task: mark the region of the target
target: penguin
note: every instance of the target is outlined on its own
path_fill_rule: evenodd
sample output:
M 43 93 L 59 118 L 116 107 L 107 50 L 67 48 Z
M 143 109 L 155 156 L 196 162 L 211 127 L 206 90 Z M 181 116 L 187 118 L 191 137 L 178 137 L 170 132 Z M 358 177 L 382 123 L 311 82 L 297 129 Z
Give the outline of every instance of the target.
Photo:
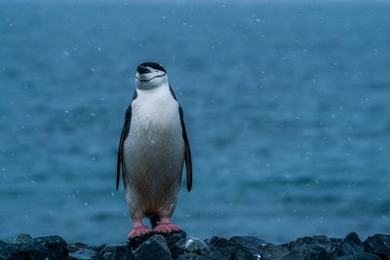
M 120 138 L 117 156 L 117 168 L 116 189 L 118 190 L 121 177 L 125 191 L 125 195 L 133 225 L 127 239 L 131 239 L 151 233 L 164 233 L 179 232 L 182 228 L 170 222 L 175 209 L 181 184 L 182 170 L 184 163 L 186 167 L 186 182 L 188 193 L 192 188 L 192 162 L 190 146 L 184 121 L 183 111 L 169 82 L 167 72 L 160 64 L 153 62 L 146 62 L 139 65 L 136 70 L 136 86 L 132 100 L 126 111 L 124 123 Z M 145 216 L 151 220 L 151 228 L 147 227 L 142 220 Z

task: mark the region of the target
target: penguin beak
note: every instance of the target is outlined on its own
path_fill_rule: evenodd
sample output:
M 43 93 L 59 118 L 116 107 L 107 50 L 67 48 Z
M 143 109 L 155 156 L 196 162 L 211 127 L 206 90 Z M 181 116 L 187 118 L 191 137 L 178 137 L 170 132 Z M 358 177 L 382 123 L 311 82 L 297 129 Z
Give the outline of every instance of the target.
M 140 74 L 146 74 L 151 72 L 148 67 L 147 67 L 140 65 L 137 67 L 137 72 Z

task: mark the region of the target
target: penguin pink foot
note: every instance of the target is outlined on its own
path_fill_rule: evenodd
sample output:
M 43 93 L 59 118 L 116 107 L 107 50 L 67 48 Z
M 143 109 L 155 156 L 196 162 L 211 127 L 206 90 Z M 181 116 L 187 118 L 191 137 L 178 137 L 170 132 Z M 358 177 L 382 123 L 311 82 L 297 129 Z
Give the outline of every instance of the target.
M 137 237 L 146 235 L 151 233 L 152 231 L 151 229 L 145 226 L 142 222 L 143 221 L 134 221 L 133 229 L 131 231 L 128 235 L 128 238 L 129 240 L 134 238 Z
M 180 232 L 181 230 L 182 229 L 178 226 L 174 224 L 170 223 L 170 219 L 168 218 L 162 218 L 159 224 L 153 228 L 153 232 L 160 233 L 165 233 Z

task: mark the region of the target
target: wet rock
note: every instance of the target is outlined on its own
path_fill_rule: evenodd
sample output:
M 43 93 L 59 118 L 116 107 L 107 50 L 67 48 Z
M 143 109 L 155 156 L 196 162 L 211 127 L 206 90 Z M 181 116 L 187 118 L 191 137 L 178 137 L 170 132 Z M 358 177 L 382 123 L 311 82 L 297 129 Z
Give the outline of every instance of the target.
M 361 254 L 364 250 L 362 242 L 358 236 L 355 232 L 348 234 L 338 245 L 335 251 L 335 256 L 340 257 L 345 256 L 349 256 L 353 258 L 356 257 Z
M 47 248 L 50 253 L 51 256 L 58 258 L 64 258 L 68 256 L 67 242 L 61 237 L 57 236 L 47 236 L 45 237 L 38 237 L 34 239 L 34 241 Z
M 136 259 L 146 259 L 144 260 L 151 259 L 149 260 L 158 259 L 164 260 L 167 259 L 171 259 L 171 253 L 166 240 L 162 235 L 157 234 L 152 236 L 141 244 L 134 252 Z
M 362 252 L 364 253 L 361 253 L 352 259 L 355 260 L 378 260 L 382 259 L 378 256 L 374 254 L 366 252 Z
M 353 256 L 349 255 L 345 255 L 340 257 L 334 258 L 337 260 L 381 260 L 379 259 L 381 258 L 374 254 L 365 252 L 363 252 Z
M 15 243 L 24 243 L 32 240 L 33 239 L 30 235 L 22 233 L 22 234 L 17 235 L 15 239 L 14 238 Z
M 16 236 L 15 243 L 0 242 L 0 259 L 43 259 L 47 258 L 52 259 L 65 259 L 68 255 L 67 244 L 64 239 L 58 236 L 39 237 L 34 239 L 32 239 L 30 235 L 24 234 Z
M 209 240 L 209 244 L 214 247 L 222 248 L 231 247 L 236 247 L 236 243 L 233 242 L 225 238 L 217 237 L 219 236 L 214 236 Z
M 175 244 L 170 247 L 171 255 L 174 258 L 176 258 L 185 253 L 185 248 L 186 240 L 184 239 L 177 241 Z
M 100 251 L 97 247 L 89 246 L 85 244 L 81 243 L 76 243 L 72 244 L 68 244 L 69 259 L 84 259 L 86 260 L 99 259 L 98 251 Z M 102 249 L 105 247 L 101 248 Z
M 209 260 L 210 258 L 206 256 L 194 254 L 195 253 L 192 253 L 188 254 L 182 255 L 175 259 L 180 260 Z
M 258 246 L 259 247 L 263 246 L 269 243 L 261 239 L 255 237 L 249 236 L 234 236 L 229 239 L 232 243 L 233 242 L 240 247 L 248 251 L 253 255 L 259 254 Z
M 237 244 L 227 239 L 215 236 L 216 237 L 212 237 L 209 241 L 210 249 L 210 253 L 206 255 L 208 255 L 211 259 L 231 259 L 238 248 Z
M 123 259 L 128 260 L 136 259 L 135 255 L 133 253 L 130 248 L 127 244 L 123 244 L 121 245 L 106 245 L 99 253 L 100 258 L 104 260 L 119 260 Z
M 235 249 L 229 248 L 223 248 L 225 249 L 217 248 L 213 248 L 210 253 L 204 256 L 207 257 L 210 259 L 220 260 L 224 260 L 233 259 L 233 254 L 235 253 Z
M 204 241 L 196 238 L 191 238 L 187 240 L 185 244 L 185 252 L 199 254 L 199 255 L 204 254 L 206 254 L 210 252 L 210 248 L 208 244 Z
M 155 234 L 151 233 L 143 236 L 138 236 L 128 241 L 128 244 L 132 250 L 134 250 L 140 246 L 143 243 L 154 235 Z
M 289 254 L 290 251 L 288 250 L 286 246 L 280 246 L 276 245 L 269 244 L 262 246 L 258 247 L 259 253 L 261 257 L 262 260 L 280 260 L 284 259 L 287 254 Z
M 180 255 L 184 254 L 184 252 L 186 241 L 187 234 L 183 231 L 179 231 L 181 232 L 177 232 L 166 234 L 162 234 L 166 240 L 168 246 L 171 252 L 171 256 L 174 258 L 176 258 Z
M 236 260 L 256 260 L 261 256 L 257 253 L 254 254 L 244 249 L 239 248 L 241 249 L 236 250 L 233 255 L 233 259 Z
M 167 243 L 169 248 L 170 248 L 174 245 L 179 241 L 185 241 L 187 236 L 187 234 L 183 231 L 179 231 L 181 232 L 177 232 L 166 234 L 161 234 L 159 235 L 163 235 L 166 240 Z
M 372 253 L 378 256 L 382 259 L 390 259 L 390 235 L 389 235 L 378 234 L 371 237 L 368 237 L 366 241 L 363 243 L 365 251 Z
M 309 237 L 299 238 L 295 241 L 289 243 L 288 246 L 290 253 L 285 256 L 286 260 L 300 259 L 309 260 L 322 260 L 333 259 L 333 253 L 331 253 L 334 249 L 335 246 L 331 240 L 324 236 L 315 236 Z
M 92 246 L 80 243 L 67 244 L 65 240 L 58 236 L 50 236 L 33 238 L 26 234 L 21 234 L 11 241 L 0 241 L 0 259 L 103 259 L 108 260 L 125 259 L 129 260 L 136 259 L 183 259 L 203 260 L 207 259 L 260 260 L 318 259 L 353 260 L 369 260 L 390 259 L 390 235 L 377 235 L 370 237 L 363 243 L 356 233 L 350 233 L 343 239 L 328 238 L 324 236 L 315 236 L 299 238 L 295 241 L 280 245 L 274 245 L 255 237 L 245 236 L 235 236 L 228 239 L 220 237 L 213 237 L 206 241 L 195 238 L 186 239 L 185 231 L 171 234 L 153 234 L 131 241 L 127 244 Z

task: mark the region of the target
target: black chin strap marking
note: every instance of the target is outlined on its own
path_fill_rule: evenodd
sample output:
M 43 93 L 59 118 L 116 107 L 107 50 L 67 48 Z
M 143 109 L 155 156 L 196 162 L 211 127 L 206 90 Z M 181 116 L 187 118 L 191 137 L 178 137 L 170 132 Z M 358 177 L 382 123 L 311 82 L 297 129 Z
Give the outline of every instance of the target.
M 149 82 L 154 79 L 160 77 L 162 77 L 166 75 L 166 73 L 163 74 L 159 76 L 156 76 L 148 80 L 142 80 L 138 79 L 139 82 Z

